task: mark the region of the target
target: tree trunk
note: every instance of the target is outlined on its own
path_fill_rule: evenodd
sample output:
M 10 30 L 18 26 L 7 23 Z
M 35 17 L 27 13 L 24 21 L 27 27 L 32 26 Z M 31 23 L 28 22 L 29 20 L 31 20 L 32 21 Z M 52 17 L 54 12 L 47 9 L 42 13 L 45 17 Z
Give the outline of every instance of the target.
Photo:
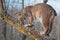
M 5 0 L 1 0 L 1 1 L 2 13 L 6 15 L 7 13 L 5 2 Z M 6 40 L 6 24 L 8 23 L 4 22 L 3 25 L 4 25 L 3 32 L 5 40 Z

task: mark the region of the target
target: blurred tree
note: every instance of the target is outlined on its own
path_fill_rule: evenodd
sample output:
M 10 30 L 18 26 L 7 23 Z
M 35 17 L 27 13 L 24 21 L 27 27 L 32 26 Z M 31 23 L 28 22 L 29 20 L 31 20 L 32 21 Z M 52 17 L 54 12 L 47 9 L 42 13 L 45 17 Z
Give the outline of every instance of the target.
M 5 0 L 1 0 L 2 12 L 6 17 L 7 12 L 5 2 Z M 4 22 L 4 26 L 5 26 L 3 29 L 3 32 L 5 39 L 6 40 L 6 26 L 6 24 L 8 23 Z
M 26 40 L 26 34 L 25 36 L 23 33 L 22 40 Z M 24 7 L 24 0 L 22 0 L 22 10 Z M 23 24 L 24 24 L 24 23 L 23 22 Z
M 22 0 L 22 8 L 24 8 L 24 0 Z

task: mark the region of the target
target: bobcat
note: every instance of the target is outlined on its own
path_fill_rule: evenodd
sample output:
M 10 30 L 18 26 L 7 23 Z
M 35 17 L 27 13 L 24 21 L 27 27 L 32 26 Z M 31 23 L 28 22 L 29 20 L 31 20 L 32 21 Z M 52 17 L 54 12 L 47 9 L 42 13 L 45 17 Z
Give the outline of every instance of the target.
M 33 6 L 29 6 L 21 10 L 19 14 L 18 13 L 18 18 L 19 20 L 23 19 L 27 17 L 25 14 L 29 14 L 29 20 L 30 18 L 29 24 L 25 24 L 24 26 L 26 27 L 30 26 L 29 27 L 33 25 L 33 21 L 36 19 L 40 21 L 42 25 L 44 30 L 41 32 L 39 33 L 42 35 L 49 35 L 49 33 L 50 33 L 52 29 L 52 25 L 54 17 L 58 15 L 57 14 L 55 10 L 49 5 L 44 3 L 39 3 Z

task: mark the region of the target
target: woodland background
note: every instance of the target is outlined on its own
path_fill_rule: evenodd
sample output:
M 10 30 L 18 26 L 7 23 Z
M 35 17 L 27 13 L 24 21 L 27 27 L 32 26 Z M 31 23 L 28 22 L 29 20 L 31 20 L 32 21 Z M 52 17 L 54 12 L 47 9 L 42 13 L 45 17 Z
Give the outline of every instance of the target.
M 43 1 L 38 2 L 40 1 L 37 2 L 36 0 L 29 1 L 31 0 L 19 0 L 21 1 L 17 0 L 11 0 L 13 1 L 9 0 L 3 0 L 3 2 L 6 7 L 5 9 L 6 13 L 10 14 L 14 19 L 17 19 L 16 13 L 19 13 L 20 10 L 25 7 L 29 5 L 33 5 L 37 3 L 41 3 Z M 23 34 L 18 31 L 13 27 L 10 26 L 12 25 L 10 25 L 5 22 L 3 21 L 5 20 L 0 19 L 0 40 L 24 40 L 24 38 L 25 38 Z M 50 33 L 51 37 L 57 39 L 55 40 L 60 40 L 60 15 L 59 15 L 54 18 L 54 19 L 52 32 Z M 42 29 L 38 26 L 41 26 L 39 22 L 35 23 L 35 28 L 37 28 L 37 30 L 38 30 Z M 2 13 L 2 5 L 0 0 L 0 13 Z M 30 40 L 30 38 L 28 37 L 26 37 L 26 40 Z M 57 13 L 58 13 L 58 12 L 57 11 Z M 36 26 L 37 26 L 38 27 L 36 27 Z

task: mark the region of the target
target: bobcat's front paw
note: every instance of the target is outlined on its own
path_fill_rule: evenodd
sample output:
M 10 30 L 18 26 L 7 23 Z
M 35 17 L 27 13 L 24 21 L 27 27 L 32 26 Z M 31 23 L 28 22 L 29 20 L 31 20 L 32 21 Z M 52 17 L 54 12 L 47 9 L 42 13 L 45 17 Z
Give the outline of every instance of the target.
M 22 25 L 25 27 L 31 27 L 31 24 L 24 24 L 26 25 Z

